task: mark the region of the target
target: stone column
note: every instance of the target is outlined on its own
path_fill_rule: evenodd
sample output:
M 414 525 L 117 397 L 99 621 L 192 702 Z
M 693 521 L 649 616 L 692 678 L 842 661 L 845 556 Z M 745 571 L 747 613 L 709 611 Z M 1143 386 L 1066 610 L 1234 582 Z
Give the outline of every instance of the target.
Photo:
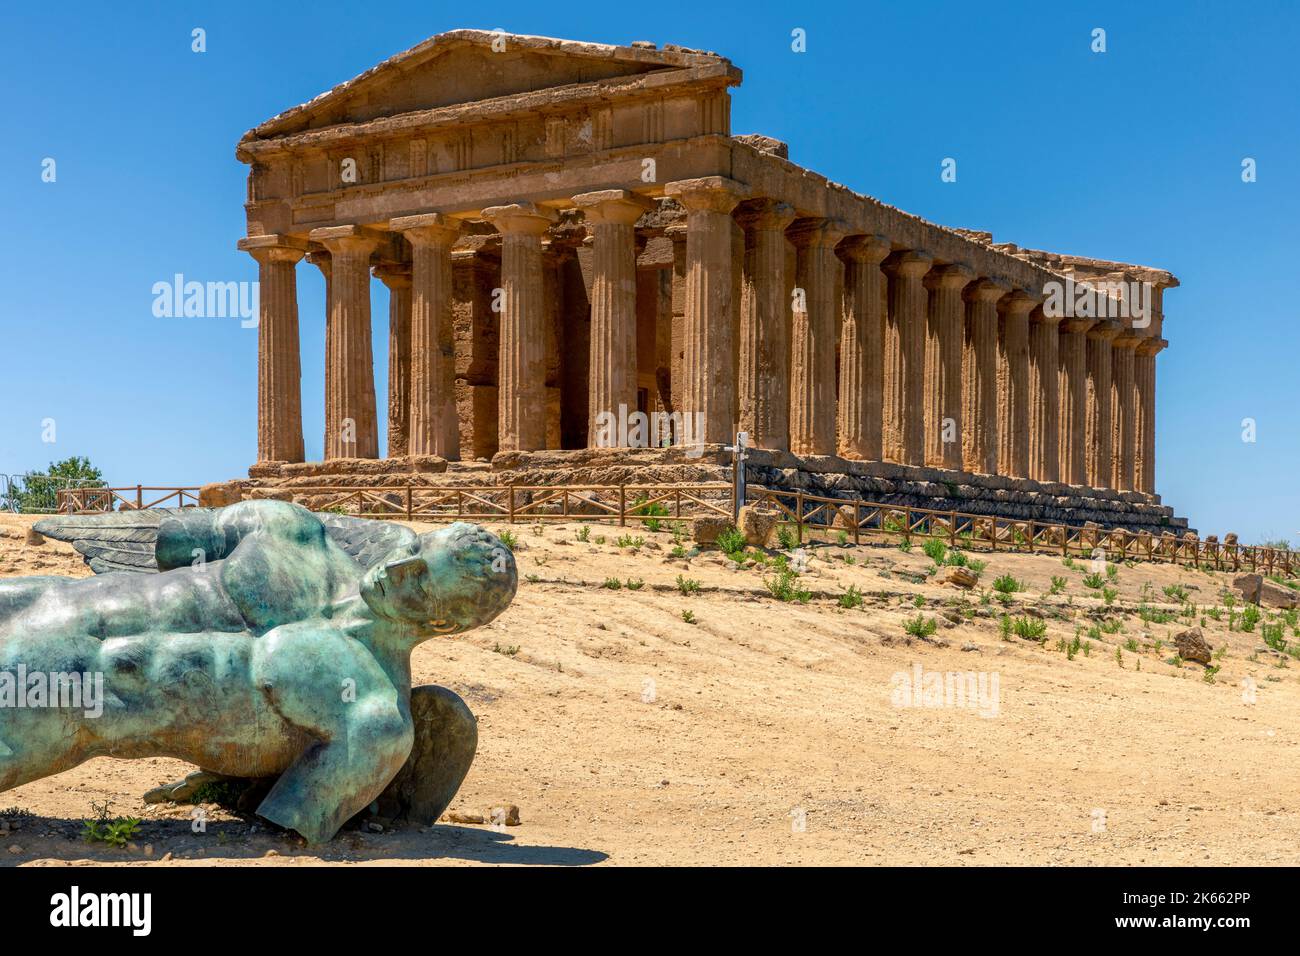
M 1060 454 L 1059 343 L 1058 316 L 1047 315 L 1040 306 L 1030 313 L 1029 341 L 1029 477 L 1041 482 L 1056 482 L 1060 480 Z
M 1112 342 L 1111 431 L 1111 488 L 1122 491 L 1132 491 L 1136 486 L 1135 463 L 1135 440 L 1137 433 L 1136 416 L 1138 407 L 1135 390 L 1135 352 L 1143 337 L 1126 328 Z
M 593 241 L 588 412 L 588 447 L 596 447 L 598 435 L 609 431 L 598 423 L 602 412 L 612 415 L 616 421 L 636 412 L 637 341 L 637 319 L 635 223 L 654 204 L 626 190 L 612 189 L 581 194 L 573 197 L 576 205 L 584 212 Z M 625 429 L 615 428 L 614 434 L 621 434 Z
M 962 291 L 974 278 L 974 273 L 963 265 L 954 264 L 934 268 L 925 276 L 924 283 L 929 293 L 927 314 L 925 356 L 925 464 L 932 467 L 960 470 L 962 466 L 962 360 L 965 308 Z
M 742 271 L 743 294 L 740 327 L 740 351 L 738 389 L 739 429 L 748 433 L 753 447 L 789 451 L 790 390 L 789 385 L 790 335 L 789 300 L 787 293 L 785 229 L 794 219 L 794 208 L 771 198 L 748 202 L 735 217 L 744 232 L 745 246 Z
M 1088 318 L 1067 318 L 1060 324 L 1058 394 L 1060 407 L 1059 422 L 1059 481 L 1081 486 L 1088 484 L 1086 432 L 1087 414 L 1087 331 L 1092 328 L 1095 320 Z
M 301 411 L 301 366 L 296 285 L 296 264 L 306 253 L 306 243 L 286 236 L 271 235 L 241 239 L 237 246 L 254 257 L 259 267 L 258 359 L 258 461 L 302 462 L 304 457 Z
M 1029 358 L 1028 354 L 1029 314 L 1038 303 L 1035 299 L 1018 290 L 999 301 L 998 368 L 998 471 L 1004 475 L 1022 478 L 1029 476 Z
M 678 200 L 687 210 L 687 263 L 685 291 L 683 377 L 680 408 L 687 443 L 721 443 L 732 439 L 735 386 L 733 375 L 732 226 L 731 212 L 744 196 L 746 187 L 725 177 L 714 176 L 666 184 L 665 194 Z
M 843 317 L 840 339 L 840 372 L 837 431 L 839 456 L 864 460 L 880 460 L 882 455 L 883 377 L 883 353 L 885 314 L 883 293 L 885 278 L 880 265 L 890 251 L 889 239 L 881 235 L 852 236 L 839 246 L 839 252 L 845 264 Z
M 685 316 L 687 267 L 686 246 L 687 227 L 679 224 L 667 227 L 664 234 L 672 243 L 673 261 L 671 278 L 670 391 L 673 412 L 681 412 L 683 398 L 682 392 L 685 380 Z M 673 441 L 679 445 L 682 440 L 681 434 L 676 434 Z
M 374 267 L 373 274 L 389 289 L 389 339 L 387 433 L 387 458 L 409 455 L 409 417 L 412 345 L 411 338 L 412 280 L 410 264 L 385 264 Z
M 326 410 L 325 458 L 330 459 L 343 457 L 378 458 L 377 425 L 371 333 L 370 285 L 370 258 L 377 245 L 376 235 L 362 227 L 349 225 L 315 229 L 309 234 L 311 239 L 324 245 L 331 255 L 330 317 L 327 325 Z
M 997 473 L 997 377 L 998 301 L 1007 294 L 1009 287 L 1003 283 L 985 278 L 967 286 L 963 295 L 966 305 L 963 346 L 962 374 L 963 414 L 963 470 L 974 473 L 993 474 Z
M 411 378 L 409 392 L 408 453 L 414 455 L 437 455 L 449 460 L 458 460 L 460 439 L 455 390 L 455 335 L 452 317 L 452 282 L 451 249 L 459 234 L 461 222 L 457 219 L 435 213 L 393 219 L 389 227 L 404 235 L 412 248 L 411 324 Z
M 1134 417 L 1135 425 L 1134 447 L 1135 453 L 1134 469 L 1136 490 L 1149 494 L 1155 494 L 1154 474 L 1155 462 L 1155 416 L 1156 356 L 1168 343 L 1160 337 L 1143 337 L 1137 349 L 1134 361 L 1134 390 L 1137 409 Z
M 836 452 L 835 373 L 836 324 L 840 309 L 837 288 L 841 264 L 835 253 L 835 246 L 844 235 L 845 225 L 837 220 L 803 219 L 793 223 L 786 233 L 796 249 L 796 289 L 792 321 L 790 381 L 790 451 L 797 455 L 832 455 Z
M 1086 363 L 1087 367 L 1087 394 L 1086 445 L 1087 483 L 1093 488 L 1106 488 L 1111 486 L 1111 410 L 1112 342 L 1121 330 L 1120 324 L 1110 319 L 1096 323 L 1087 333 Z
M 883 452 L 885 460 L 920 466 L 924 460 L 924 390 L 926 313 L 929 300 L 922 280 L 932 265 L 932 257 L 923 251 L 912 250 L 894 253 L 883 263 L 888 280 L 888 305 L 886 319 L 884 357 L 884 409 Z
M 528 202 L 485 208 L 480 215 L 495 226 L 502 235 L 502 257 L 501 276 L 503 301 L 500 316 L 498 389 L 498 447 L 500 451 L 533 451 L 545 448 L 545 311 L 542 295 L 542 257 L 541 238 L 557 217 L 552 210 Z

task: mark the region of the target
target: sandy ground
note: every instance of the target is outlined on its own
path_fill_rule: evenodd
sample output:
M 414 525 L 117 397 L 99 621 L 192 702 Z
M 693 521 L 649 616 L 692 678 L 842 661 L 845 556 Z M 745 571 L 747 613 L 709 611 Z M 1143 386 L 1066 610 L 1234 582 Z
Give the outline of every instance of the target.
M 659 864 L 1295 864 L 1300 862 L 1300 662 L 1270 651 L 1259 637 L 1207 616 L 1231 576 L 1158 565 L 1119 566 L 1112 607 L 1081 583 L 1087 564 L 1043 555 L 987 554 L 979 588 L 968 593 L 925 577 L 930 558 L 889 545 L 812 547 L 800 586 L 813 592 L 807 603 L 776 601 L 763 585 L 772 570 L 733 567 L 716 551 L 674 559 L 672 535 L 591 524 L 586 542 L 572 524 L 513 528 L 523 581 L 512 609 L 485 629 L 420 647 L 413 656 L 416 683 L 441 682 L 464 696 L 480 720 L 480 751 L 453 809 L 477 813 L 504 801 L 521 807 L 521 827 L 447 825 L 376 833 L 346 832 L 323 850 L 210 809 L 207 832 L 192 833 L 191 808 L 145 806 L 142 792 L 193 769 L 174 760 L 96 761 L 0 796 L 16 829 L 0 834 L 0 864 L 119 862 L 147 865 L 297 865 L 318 863 Z M 974 706 L 901 707 L 894 691 L 919 666 L 925 672 L 976 672 L 998 683 L 995 715 Z M 1184 585 L 1221 668 L 1209 683 L 1200 665 L 1167 663 L 1184 620 L 1144 625 L 1136 611 L 1147 583 L 1152 608 L 1177 609 L 1162 588 Z M 0 574 L 87 574 L 77 555 L 62 544 L 24 545 L 23 518 L 0 515 Z M 981 591 L 1004 571 L 1024 583 L 1009 612 L 1048 621 L 1045 643 L 1000 635 L 998 602 L 981 603 Z M 81 842 L 81 823 L 106 799 L 116 815 L 144 818 L 132 848 L 112 849 Z M 919 613 L 941 624 L 932 638 L 909 639 L 903 622 Z M 852 584 L 866 596 L 863 607 L 844 609 L 835 601 Z M 1086 644 L 1072 658 L 1057 645 L 1078 634 Z M 1122 629 L 1089 638 L 1086 631 L 1104 620 Z M 677 576 L 700 582 L 700 593 L 682 595 Z M 1066 579 L 1063 593 L 1047 595 L 1052 575 Z M 643 538 L 642 547 L 618 546 L 623 533 Z M 606 588 L 611 578 L 644 586 Z

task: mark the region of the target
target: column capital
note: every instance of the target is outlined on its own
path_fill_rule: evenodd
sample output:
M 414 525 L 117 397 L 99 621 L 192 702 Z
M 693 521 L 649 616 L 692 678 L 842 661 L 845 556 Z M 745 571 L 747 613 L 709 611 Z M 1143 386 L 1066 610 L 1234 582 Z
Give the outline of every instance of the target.
M 881 263 L 891 252 L 890 240 L 886 236 L 875 234 L 867 235 L 850 235 L 843 240 L 836 249 L 838 253 L 844 260 L 873 265 Z
M 412 266 L 408 263 L 384 263 L 374 267 L 371 273 L 389 289 L 410 288 L 412 281 Z
M 665 195 L 676 200 L 689 211 L 709 211 L 719 213 L 730 213 L 740 201 L 748 196 L 749 189 L 746 185 L 722 176 L 709 176 L 667 183 L 664 190 Z
M 770 198 L 746 200 L 736 211 L 734 217 L 739 225 L 746 229 L 785 230 L 795 218 L 795 211 L 793 207 L 779 200 Z
M 368 254 L 374 251 L 380 242 L 381 236 L 377 231 L 368 227 L 353 225 L 316 228 L 310 231 L 309 238 L 314 242 L 320 243 L 332 254 L 354 253 L 361 254 Z
M 646 212 L 655 208 L 655 203 L 648 198 L 624 189 L 610 189 L 583 193 L 572 197 L 575 205 L 583 211 L 585 219 L 591 224 L 611 223 L 625 225 L 633 225 Z
M 834 247 L 844 236 L 848 230 L 847 224 L 841 220 L 830 218 L 802 218 L 794 221 L 786 230 L 786 237 L 797 247 Z
M 481 211 L 482 218 L 488 221 L 502 234 L 514 234 L 541 237 L 558 218 L 554 210 L 528 202 L 487 207 Z
M 1062 316 L 1049 314 L 1044 308 L 1041 302 L 1030 312 L 1030 323 L 1034 325 L 1040 325 L 1057 327 L 1060 324 L 1063 318 Z
M 1010 286 L 998 280 L 987 278 L 980 278 L 966 287 L 963 294 L 967 302 L 983 302 L 987 303 L 996 302 L 1010 292 Z
M 390 219 L 389 228 L 395 232 L 402 233 L 412 245 L 427 243 L 452 243 L 458 237 L 463 223 L 461 219 L 440 213 L 430 213 Z
M 1088 339 L 1095 341 L 1110 341 L 1119 335 L 1124 328 L 1119 322 L 1111 320 L 1100 320 L 1087 332 Z
M 1136 333 L 1131 328 L 1123 327 L 1112 343 L 1114 347 L 1131 349 L 1135 351 L 1142 342 L 1147 338 L 1143 335 Z
M 676 245 L 680 244 L 684 245 L 687 240 L 688 229 L 684 223 L 668 225 L 664 230 L 664 235 L 672 242 Z
M 260 263 L 275 262 L 297 263 L 307 253 L 308 247 L 307 241 L 293 236 L 273 234 L 240 238 L 237 243 L 237 249 L 247 252 Z
M 1042 301 L 1042 297 L 1036 297 L 1020 289 L 1016 289 L 998 302 L 999 311 L 1015 318 L 1027 317 Z
M 1089 317 L 1072 317 L 1064 317 L 1060 322 L 1060 328 L 1063 333 L 1081 333 L 1086 332 L 1096 324 L 1096 319 Z
M 1168 346 L 1168 341 L 1162 338 L 1152 337 L 1143 337 L 1137 347 L 1138 353 L 1145 356 L 1153 356 Z
M 332 273 L 333 260 L 330 252 L 322 248 L 308 252 L 305 258 L 307 262 L 317 267 L 328 281 Z
M 883 264 L 883 268 L 897 276 L 911 278 L 919 278 L 929 271 L 933 262 L 933 256 L 922 250 L 901 250 L 889 256 Z
M 925 288 L 933 290 L 942 289 L 955 290 L 965 288 L 974 278 L 974 271 L 962 264 L 949 264 L 932 268 L 926 275 L 924 281 Z

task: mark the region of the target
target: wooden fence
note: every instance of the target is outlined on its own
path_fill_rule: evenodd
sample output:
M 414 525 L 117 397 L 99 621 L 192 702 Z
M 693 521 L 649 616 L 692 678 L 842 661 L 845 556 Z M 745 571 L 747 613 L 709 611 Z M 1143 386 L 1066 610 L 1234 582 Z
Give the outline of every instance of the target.
M 857 544 L 870 535 L 944 540 L 949 546 L 969 550 L 1036 552 L 1091 558 L 1103 555 L 1109 561 L 1161 561 L 1225 571 L 1246 571 L 1291 577 L 1300 574 L 1300 554 L 1289 550 L 1221 543 L 1196 536 L 1123 531 L 839 498 L 749 486 L 746 504 L 775 510 L 794 530 L 796 541 L 803 542 L 808 535 L 843 534 Z M 734 491 L 729 482 L 685 485 L 639 484 L 605 485 L 514 485 L 449 487 L 414 485 L 356 487 L 332 485 L 266 489 L 266 498 L 286 496 L 315 510 L 372 518 L 497 521 L 509 523 L 578 520 L 615 520 L 622 526 L 705 515 L 731 517 Z M 73 488 L 58 491 L 59 511 L 66 513 L 97 513 L 123 508 L 190 507 L 198 505 L 197 488 L 137 486 L 116 488 Z

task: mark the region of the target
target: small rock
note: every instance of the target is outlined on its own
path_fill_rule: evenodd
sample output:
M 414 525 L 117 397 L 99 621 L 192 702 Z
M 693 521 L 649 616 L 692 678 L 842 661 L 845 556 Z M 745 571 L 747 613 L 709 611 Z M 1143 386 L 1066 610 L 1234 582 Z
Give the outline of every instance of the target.
M 484 817 L 480 814 L 467 813 L 459 811 L 452 811 L 446 814 L 448 822 L 459 824 L 467 824 L 480 825 L 484 823 Z
M 380 824 L 373 822 L 369 822 L 365 825 L 369 831 L 375 833 L 384 833 L 384 827 Z
M 44 536 L 33 527 L 26 528 L 26 544 L 30 546 L 40 546 L 45 544 L 46 540 Z
M 729 517 L 718 515 L 701 515 L 695 517 L 693 521 L 693 539 L 697 545 L 710 546 L 715 545 L 718 537 L 722 533 L 733 527 L 733 523 Z
M 1180 656 L 1184 661 L 1193 661 L 1205 665 L 1209 665 L 1211 661 L 1213 648 L 1207 643 L 1199 629 L 1191 629 L 1178 633 L 1175 637 L 1175 643 Z
M 278 850 L 272 849 L 268 849 L 263 855 L 264 858 L 269 858 L 281 856 Z
M 521 825 L 520 812 L 517 805 L 511 804 L 493 807 L 488 813 L 488 817 L 494 825 L 517 826 Z
M 18 854 L 22 852 L 22 846 L 15 844 L 8 846 L 8 851 L 12 854 Z
M 963 652 L 979 652 L 979 647 L 973 643 L 967 642 L 961 646 L 960 650 Z
M 173 860 L 173 854 L 170 850 L 160 858 L 160 862 L 165 862 Z
M 743 506 L 740 512 L 740 528 L 745 534 L 747 544 L 753 547 L 762 548 L 767 547 L 772 534 L 780 519 L 780 513 L 774 509 L 766 509 L 753 506 Z
M 948 569 L 943 578 L 943 582 L 965 589 L 974 588 L 978 582 L 978 577 L 968 568 L 960 566 L 953 566 Z
M 1263 579 L 1261 575 L 1252 573 L 1237 575 L 1232 582 L 1234 588 L 1240 591 L 1243 599 L 1248 603 L 1259 604 Z

